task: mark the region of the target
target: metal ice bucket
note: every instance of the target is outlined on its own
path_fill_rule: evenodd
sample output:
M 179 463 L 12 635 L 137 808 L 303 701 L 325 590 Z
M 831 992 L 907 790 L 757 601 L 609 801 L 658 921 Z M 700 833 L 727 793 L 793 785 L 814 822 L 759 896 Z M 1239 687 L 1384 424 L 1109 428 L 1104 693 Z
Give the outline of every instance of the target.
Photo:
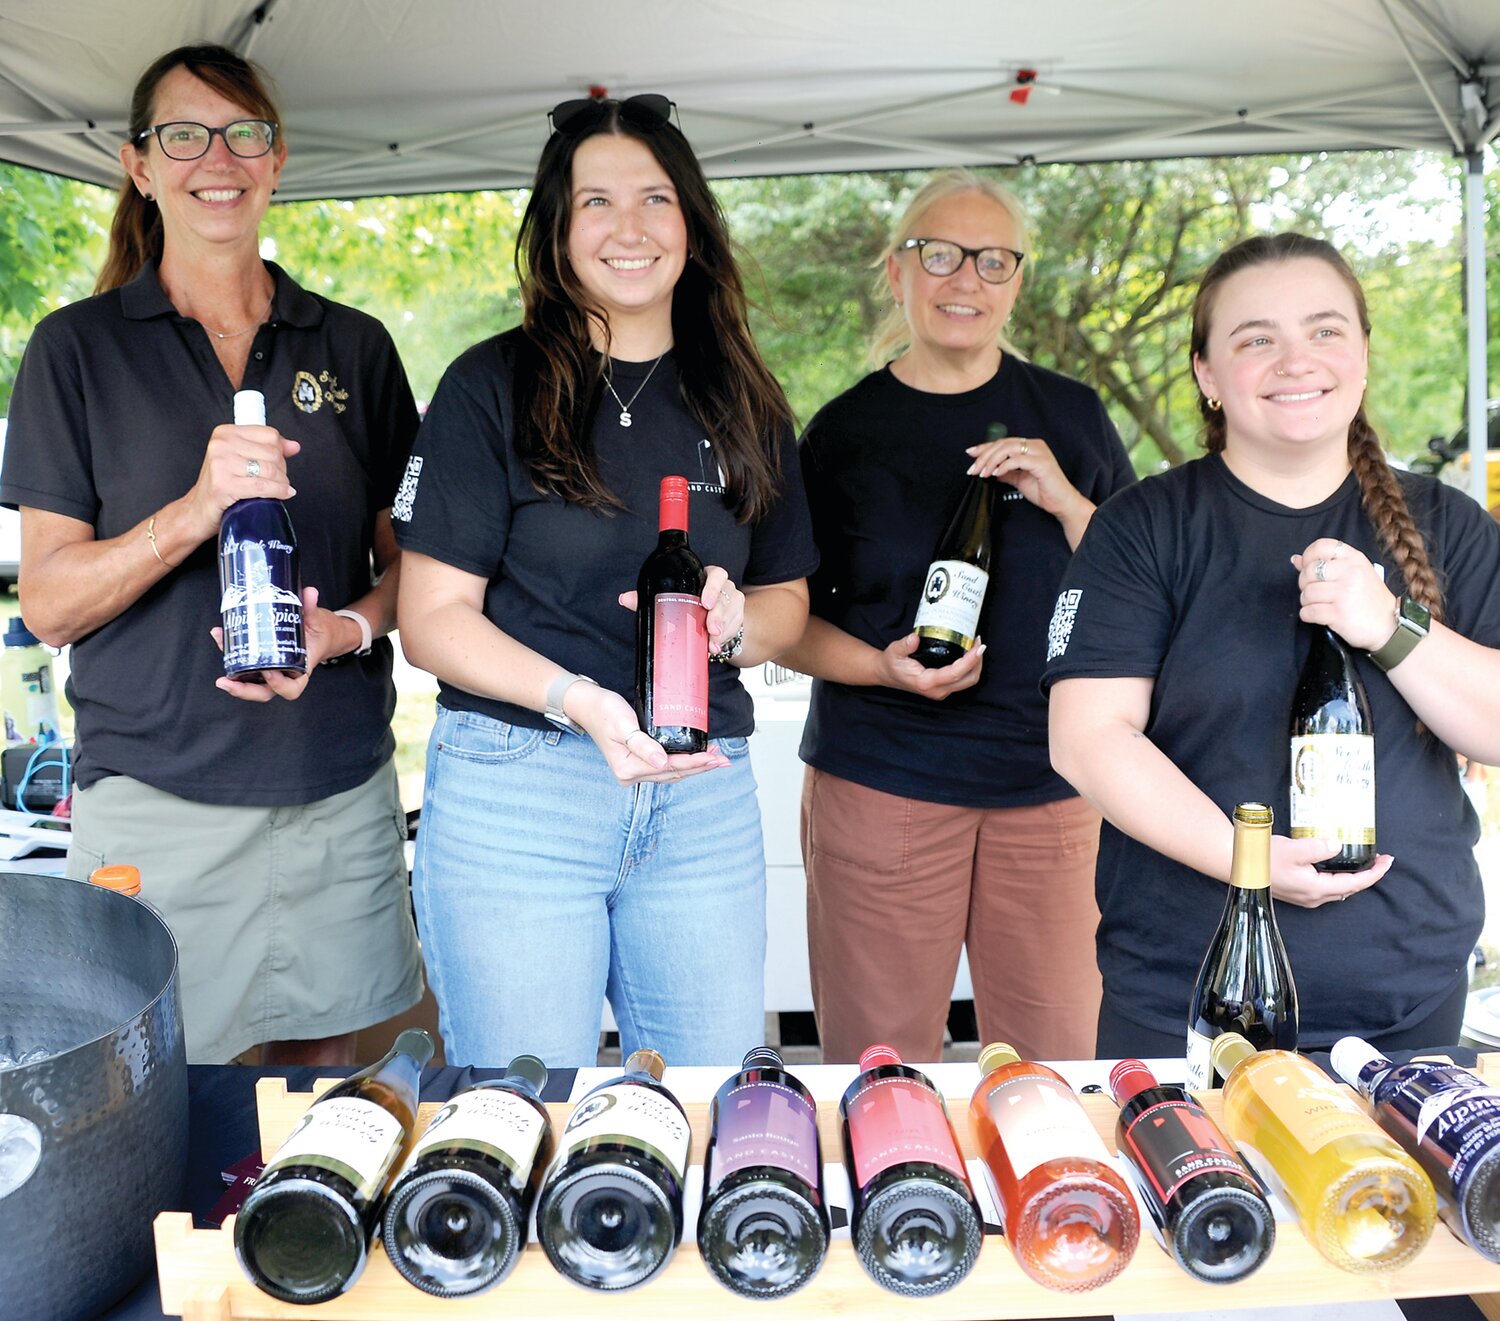
M 163 922 L 145 903 L 86 883 L 41 876 L 0 873 L 0 1050 L 15 1059 L 40 1048 L 47 1055 L 0 1072 L 0 1312 L 27 1321 L 74 1321 L 95 1316 L 137 1284 L 153 1262 L 152 1221 L 159 1210 L 181 1208 L 188 1135 L 186 1060 L 177 985 L 176 943 Z

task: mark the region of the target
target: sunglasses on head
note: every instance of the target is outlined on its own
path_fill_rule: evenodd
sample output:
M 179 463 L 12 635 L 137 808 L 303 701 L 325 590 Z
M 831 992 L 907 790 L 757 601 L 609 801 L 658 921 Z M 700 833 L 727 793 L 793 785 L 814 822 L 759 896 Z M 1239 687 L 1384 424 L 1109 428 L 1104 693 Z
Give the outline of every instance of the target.
M 669 123 L 676 103 L 663 94 L 639 94 L 620 100 L 609 98 L 581 98 L 561 102 L 548 113 L 553 132 L 577 135 L 587 132 L 603 121 L 612 107 L 617 107 L 620 120 L 638 129 L 656 130 Z

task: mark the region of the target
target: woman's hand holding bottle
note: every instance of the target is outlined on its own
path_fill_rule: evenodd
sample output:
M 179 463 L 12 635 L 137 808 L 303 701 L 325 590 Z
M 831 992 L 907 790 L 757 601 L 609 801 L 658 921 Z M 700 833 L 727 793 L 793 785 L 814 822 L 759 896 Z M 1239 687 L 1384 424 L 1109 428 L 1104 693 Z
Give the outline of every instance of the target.
M 1301 594 L 1300 618 L 1306 622 L 1329 627 L 1351 646 L 1368 652 L 1386 644 L 1396 626 L 1397 600 L 1366 556 L 1355 548 L 1334 538 L 1319 538 L 1290 560 L 1298 572 L 1298 584 Z
M 975 646 L 957 660 L 945 666 L 929 670 L 912 656 L 921 640 L 914 630 L 898 638 L 883 649 L 872 649 L 873 673 L 870 682 L 875 685 L 908 691 L 935 701 L 942 701 L 951 694 L 973 686 L 980 677 L 985 644 L 977 638 Z
M 363 639 L 356 623 L 318 605 L 319 593 L 317 587 L 307 586 L 302 589 L 304 628 L 308 661 L 306 673 L 291 675 L 278 670 L 261 671 L 265 682 L 255 683 L 224 677 L 217 679 L 214 686 L 233 696 L 245 700 L 265 703 L 277 698 L 296 700 L 302 695 L 313 672 L 324 660 L 356 651 Z M 217 646 L 223 648 L 223 629 L 216 625 L 211 631 Z
M 733 640 L 745 626 L 747 595 L 733 584 L 727 572 L 719 566 L 709 565 L 706 570 L 705 584 L 699 599 L 707 613 L 707 628 L 710 641 L 710 655 L 716 654 L 719 649 Z M 634 589 L 619 594 L 617 599 L 622 606 L 633 611 L 638 609 L 638 594 Z
M 1341 847 L 1338 841 L 1311 838 L 1296 839 L 1274 834 L 1271 843 L 1271 888 L 1274 899 L 1302 907 L 1315 908 L 1334 901 L 1342 900 L 1375 884 L 1386 874 L 1394 860 L 1393 855 L 1379 854 L 1371 868 L 1358 872 L 1327 873 L 1316 870 L 1314 864 L 1338 853 Z
M 595 684 L 575 683 L 567 691 L 565 699 L 566 714 L 584 730 L 600 749 L 611 771 L 622 784 L 628 785 L 642 782 L 673 782 L 704 771 L 729 766 L 729 760 L 712 745 L 703 753 L 669 754 L 641 728 L 633 707 L 622 695 Z
M 982 442 L 966 450 L 974 459 L 967 472 L 974 476 L 997 478 L 1015 487 L 1026 500 L 1064 523 L 1076 512 L 1092 513 L 1093 506 L 1074 486 L 1063 472 L 1049 445 L 1043 439 L 1008 436 Z
M 223 514 L 233 503 L 254 498 L 288 499 L 297 494 L 288 477 L 286 460 L 300 451 L 300 442 L 283 436 L 273 427 L 226 424 L 216 427 L 210 437 L 197 480 L 184 497 L 195 528 L 204 540 L 217 535 Z

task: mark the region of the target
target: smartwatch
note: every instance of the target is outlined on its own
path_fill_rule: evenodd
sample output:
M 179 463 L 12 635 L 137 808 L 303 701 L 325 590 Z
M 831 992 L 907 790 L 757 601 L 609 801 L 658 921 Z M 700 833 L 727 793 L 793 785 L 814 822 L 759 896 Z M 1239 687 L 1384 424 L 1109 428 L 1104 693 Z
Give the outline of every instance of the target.
M 585 730 L 563 711 L 563 703 L 566 692 L 576 682 L 584 682 L 597 685 L 595 680 L 585 675 L 564 671 L 557 676 L 549 685 L 546 695 L 546 705 L 543 713 L 545 718 L 554 725 L 564 730 L 583 735 Z
M 1389 671 L 1405 659 L 1430 630 L 1431 622 L 1430 610 L 1404 593 L 1398 600 L 1395 631 L 1383 645 L 1369 653 L 1372 660 L 1384 671 Z

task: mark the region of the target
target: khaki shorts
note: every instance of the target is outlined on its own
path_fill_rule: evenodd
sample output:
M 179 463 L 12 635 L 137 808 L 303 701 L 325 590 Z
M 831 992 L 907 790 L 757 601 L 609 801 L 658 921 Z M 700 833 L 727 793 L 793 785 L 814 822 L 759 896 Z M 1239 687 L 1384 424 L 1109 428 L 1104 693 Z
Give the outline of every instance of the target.
M 411 915 L 404 852 L 405 824 L 393 765 L 389 763 L 363 785 L 309 805 L 271 808 L 210 805 L 188 801 L 123 776 L 108 777 L 74 796 L 68 875 L 81 880 L 106 863 L 129 863 L 140 867 L 143 897 L 165 917 L 179 945 L 179 986 L 190 1063 L 222 1063 L 265 1041 L 318 1039 L 368 1027 L 412 1007 L 422 994 L 421 959 Z

